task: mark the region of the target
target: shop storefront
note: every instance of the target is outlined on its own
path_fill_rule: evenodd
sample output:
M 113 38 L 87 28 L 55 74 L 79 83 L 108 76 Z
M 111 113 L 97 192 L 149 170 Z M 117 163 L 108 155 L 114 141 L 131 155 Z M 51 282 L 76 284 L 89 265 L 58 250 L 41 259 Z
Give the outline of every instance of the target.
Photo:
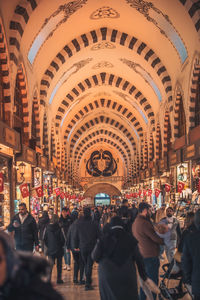
M 16 170 L 17 174 L 16 179 L 17 177 L 16 188 L 15 209 L 16 213 L 18 211 L 18 207 L 19 203 L 23 202 L 26 203 L 27 208 L 31 213 L 32 205 L 32 200 L 33 202 L 35 196 L 34 181 L 35 181 L 34 176 L 34 172 L 33 168 L 37 167 L 36 155 L 35 151 L 33 149 L 29 148 L 25 145 L 22 145 L 22 151 L 20 155 L 16 157 Z M 23 195 L 23 191 L 24 190 L 25 191 Z
M 0 121 L 0 222 L 2 227 L 6 227 L 10 222 L 10 218 L 14 213 L 14 203 L 13 201 L 14 197 L 15 177 L 15 173 L 13 168 L 13 164 L 14 158 L 15 153 L 20 152 L 20 134 L 15 131 L 7 126 L 7 125 Z

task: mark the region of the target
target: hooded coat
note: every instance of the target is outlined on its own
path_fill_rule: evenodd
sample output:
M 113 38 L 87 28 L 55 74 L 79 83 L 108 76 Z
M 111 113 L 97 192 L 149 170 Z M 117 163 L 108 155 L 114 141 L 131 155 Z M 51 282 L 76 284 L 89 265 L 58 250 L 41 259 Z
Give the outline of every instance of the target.
M 138 299 L 137 277 L 136 272 L 135 263 L 137 264 L 138 270 L 141 277 L 144 281 L 147 279 L 144 265 L 143 260 L 138 248 L 137 244 L 137 240 L 131 235 L 124 230 L 123 226 L 123 222 L 117 217 L 112 218 L 117 219 L 117 223 L 113 226 L 112 221 L 110 227 L 111 228 L 107 228 L 107 232 L 104 234 L 103 238 L 98 241 L 92 253 L 92 257 L 95 261 L 99 263 L 98 273 L 99 277 L 99 288 L 100 292 L 101 300 L 119 300 L 124 299 L 129 300 Z
M 63 256 L 64 252 L 63 248 L 64 246 L 65 241 L 64 236 L 58 223 L 57 222 L 52 224 L 51 223 L 47 225 L 46 230 L 44 236 L 44 241 L 47 248 L 47 255 L 50 256 L 58 257 L 59 256 Z

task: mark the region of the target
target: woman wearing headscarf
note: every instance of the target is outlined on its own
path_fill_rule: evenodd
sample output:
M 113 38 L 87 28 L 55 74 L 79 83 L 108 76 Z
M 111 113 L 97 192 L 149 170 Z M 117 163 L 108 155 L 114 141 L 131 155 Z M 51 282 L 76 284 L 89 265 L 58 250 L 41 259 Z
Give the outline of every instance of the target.
M 45 282 L 44 279 L 48 277 L 48 273 L 50 268 L 48 261 L 44 258 L 20 252 L 15 251 L 10 238 L 5 232 L 0 232 L 0 300 L 5 300 L 9 299 L 22 300 L 62 300 L 63 298 L 53 288 L 50 282 Z
M 92 258 L 99 263 L 98 273 L 99 277 L 99 287 L 101 300 L 118 300 L 125 299 L 127 300 L 138 299 L 137 277 L 135 264 L 135 262 L 138 268 L 139 274 L 143 281 L 147 281 L 147 278 L 144 266 L 143 260 L 138 248 L 138 242 L 133 236 L 124 230 L 124 222 L 117 216 L 111 219 L 110 225 L 104 233 L 103 237 L 98 241 L 92 253 Z

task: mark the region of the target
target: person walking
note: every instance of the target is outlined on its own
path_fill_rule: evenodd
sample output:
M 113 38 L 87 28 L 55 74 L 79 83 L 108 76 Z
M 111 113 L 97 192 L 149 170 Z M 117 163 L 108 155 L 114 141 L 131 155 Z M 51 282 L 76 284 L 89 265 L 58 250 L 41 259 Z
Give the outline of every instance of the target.
M 92 273 L 93 261 L 91 257 L 91 253 L 95 245 L 97 240 L 100 236 L 100 231 L 99 226 L 96 222 L 92 221 L 91 214 L 91 210 L 89 207 L 85 207 L 84 210 L 84 215 L 76 224 L 75 232 L 74 237 L 74 247 L 75 251 L 80 249 L 80 251 L 82 258 L 84 262 L 86 281 L 85 286 L 85 290 L 92 290 L 93 288 L 91 284 L 92 284 Z
M 150 279 L 152 279 L 155 284 L 158 285 L 158 278 L 160 262 L 159 263 L 160 245 L 164 244 L 163 239 L 158 236 L 155 231 L 152 223 L 150 219 L 151 211 L 151 206 L 145 202 L 141 202 L 139 205 L 138 214 L 132 226 L 132 232 L 135 238 L 138 240 L 139 244 L 138 244 L 140 252 L 144 258 L 144 262 L 147 275 Z M 145 300 L 146 297 L 142 289 L 140 291 L 140 299 Z M 154 299 L 156 299 L 156 294 L 153 294 Z
M 74 236 L 76 228 L 76 225 L 79 219 L 83 218 L 83 213 L 84 212 L 80 211 L 78 217 L 77 215 L 77 220 L 74 219 L 74 222 L 70 225 L 67 236 L 67 240 L 66 245 L 68 250 L 69 248 L 72 252 L 74 262 L 73 277 L 73 282 L 74 284 L 78 284 L 79 283 L 81 285 L 85 284 L 84 275 L 84 263 L 82 257 L 80 253 L 80 249 L 76 249 L 75 251 L 74 242 Z M 79 281 L 78 279 L 78 274 L 80 279 Z M 80 275 L 79 273 L 80 271 Z
M 188 232 L 184 239 L 183 251 L 182 260 L 182 268 L 184 281 L 187 285 L 189 289 L 194 296 L 194 300 L 200 300 L 200 209 L 196 211 L 194 219 L 194 223 L 196 227 L 196 230 L 191 231 L 193 232 Z
M 92 253 L 92 258 L 99 264 L 98 271 L 99 287 L 101 300 L 118 300 L 125 299 L 127 300 L 138 299 L 137 277 L 135 263 L 136 263 L 140 277 L 146 282 L 147 277 L 143 260 L 138 248 L 138 242 L 134 237 L 125 231 L 123 220 L 118 216 L 116 216 L 111 219 L 109 226 L 101 239 L 99 239 Z
M 181 231 L 179 223 L 176 217 L 174 215 L 173 217 L 174 211 L 172 207 L 168 207 L 166 211 L 166 217 L 162 218 L 159 223 L 162 224 L 167 225 L 168 229 L 168 232 L 165 234 L 169 236 L 168 240 L 169 240 L 167 244 L 165 246 L 165 250 L 167 258 L 169 263 L 173 260 L 177 245 L 178 241 L 180 241 L 181 237 Z
M 67 248 L 67 243 L 66 245 L 68 231 L 71 224 L 72 224 L 72 220 L 71 220 L 69 208 L 64 207 L 62 210 L 61 215 L 59 220 L 59 224 L 63 233 L 65 239 L 64 252 L 64 257 L 65 265 L 63 269 L 66 270 L 66 268 L 69 272 L 71 269 L 70 267 L 71 263 L 71 257 L 70 248 Z
M 50 274 L 50 278 L 51 278 L 52 268 L 53 270 L 53 266 L 57 261 L 57 282 L 58 284 L 62 284 L 64 283 L 62 279 L 62 258 L 64 254 L 64 250 L 63 249 L 65 241 L 64 236 L 59 225 L 59 220 L 58 216 L 54 214 L 51 218 L 49 224 L 48 224 L 44 233 L 44 242 L 47 248 L 47 254 L 48 258 L 52 261 L 52 266 Z
M 46 247 L 44 243 L 44 233 L 45 229 L 49 222 L 49 218 L 48 213 L 47 211 L 44 211 L 43 210 L 41 218 L 40 216 L 38 222 L 39 239 L 41 245 L 41 249 L 43 254 L 46 255 L 46 251 L 47 251 Z
M 15 245 L 17 250 L 33 252 L 34 246 L 36 251 L 39 251 L 38 231 L 36 222 L 32 215 L 27 211 L 27 208 L 25 203 L 20 203 L 19 206 L 19 213 L 14 216 L 11 221 L 7 228 L 8 232 L 14 232 Z

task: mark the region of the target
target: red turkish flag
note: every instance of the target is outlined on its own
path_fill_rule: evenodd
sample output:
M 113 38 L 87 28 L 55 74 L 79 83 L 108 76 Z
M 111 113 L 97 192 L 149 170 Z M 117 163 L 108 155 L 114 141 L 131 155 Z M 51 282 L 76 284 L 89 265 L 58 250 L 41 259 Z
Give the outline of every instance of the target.
M 142 190 L 139 190 L 138 194 L 139 196 L 140 197 L 142 193 Z
M 25 184 L 21 184 L 19 187 L 21 192 L 22 197 L 24 198 L 29 197 L 29 192 L 27 183 L 23 183 Z
M 40 186 L 36 188 L 36 192 L 38 197 L 43 197 L 43 191 L 42 186 Z
M 184 183 L 180 181 L 178 183 L 178 192 L 181 193 L 182 193 L 183 190 L 185 186 L 185 183 Z
M 171 185 L 167 183 L 165 185 L 165 192 L 170 192 L 171 188 Z
M 65 193 L 63 191 L 60 195 L 60 198 L 63 199 L 65 198 Z
M 59 196 L 60 194 L 60 188 L 55 188 L 55 190 L 54 190 L 56 194 L 56 196 Z
M 160 190 L 156 188 L 155 191 L 155 196 L 158 198 L 160 194 L 161 191 Z
M 65 192 L 65 197 L 68 198 L 68 194 L 69 193 Z
M 4 179 L 3 174 L 4 173 L 0 172 L 0 192 L 3 192 L 4 188 Z
M 151 196 L 152 194 L 152 190 L 150 189 L 148 189 L 148 196 Z
M 147 191 L 145 190 L 143 190 L 143 196 L 146 196 Z

